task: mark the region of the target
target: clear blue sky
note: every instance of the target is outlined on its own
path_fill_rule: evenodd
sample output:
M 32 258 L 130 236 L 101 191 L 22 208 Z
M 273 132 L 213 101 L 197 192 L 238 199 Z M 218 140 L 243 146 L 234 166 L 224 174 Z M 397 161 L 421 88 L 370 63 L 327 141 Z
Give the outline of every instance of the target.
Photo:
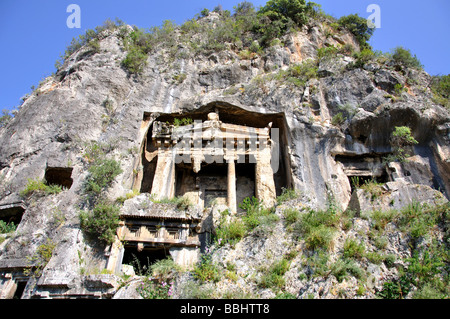
M 193 17 L 204 8 L 212 9 L 220 3 L 226 9 L 232 11 L 234 6 L 243 0 L 126 0 L 0 0 L 0 41 L 1 45 L 0 56 L 0 109 L 10 109 L 20 104 L 20 98 L 31 91 L 31 86 L 37 86 L 41 80 L 55 71 L 54 64 L 73 38 L 101 24 L 108 18 L 114 19 L 117 17 L 129 24 L 145 28 L 158 25 L 164 20 L 168 19 L 180 24 Z M 420 60 L 429 74 L 450 74 L 450 0 L 316 0 L 325 12 L 338 18 L 344 15 L 356 13 L 363 17 L 371 15 L 366 11 L 368 4 L 378 4 L 381 9 L 381 28 L 376 30 L 371 42 L 374 49 L 386 52 L 400 45 L 410 49 Z M 81 6 L 81 29 L 69 29 L 66 25 L 67 17 L 71 14 L 66 12 L 67 6 L 73 3 Z M 266 0 L 250 0 L 256 7 L 266 4 Z

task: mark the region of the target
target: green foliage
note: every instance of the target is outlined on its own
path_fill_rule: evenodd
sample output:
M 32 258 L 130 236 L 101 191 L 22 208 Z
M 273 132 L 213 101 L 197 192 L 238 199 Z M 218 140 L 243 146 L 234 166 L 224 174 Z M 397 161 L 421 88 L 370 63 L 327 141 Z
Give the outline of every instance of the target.
M 128 52 L 126 57 L 122 62 L 122 66 L 132 74 L 141 74 L 147 64 L 148 54 L 162 45 L 166 48 L 173 48 L 176 44 L 175 30 L 177 26 L 173 21 L 167 20 L 166 19 L 160 27 L 153 27 L 147 30 L 135 28 L 128 36 L 124 38 L 124 46 Z
M 396 280 L 392 280 L 384 283 L 381 291 L 377 292 L 377 296 L 378 296 L 384 299 L 402 299 L 408 294 L 412 287 L 411 288 L 411 283 L 409 279 L 405 276 L 401 276 L 400 278 Z
M 198 280 L 202 282 L 210 282 L 208 281 L 216 282 L 220 281 L 221 277 L 221 271 L 219 267 L 212 259 L 212 252 L 208 247 L 206 253 L 202 255 L 200 262 L 194 267 L 193 272 L 193 277 Z
M 280 196 L 277 197 L 277 203 L 279 204 L 299 198 L 301 196 L 301 192 L 299 190 L 282 188 L 282 192 Z
M 60 193 L 63 189 L 61 186 L 57 185 L 47 185 L 45 180 L 43 179 L 28 179 L 28 182 L 24 189 L 20 193 L 21 196 L 24 197 L 30 196 L 35 193 L 47 195 L 56 194 Z
M 177 119 L 179 118 L 174 118 L 173 123 L 174 126 L 177 127 L 188 125 L 190 125 L 194 122 L 192 118 L 185 118 Z
M 382 211 L 380 210 L 375 210 L 369 215 L 372 219 L 373 224 L 373 228 L 378 231 L 384 231 L 388 223 L 395 221 L 398 216 L 398 212 L 395 210 Z
M 313 277 L 327 277 L 330 271 L 328 264 L 329 259 L 329 255 L 325 250 L 321 249 L 316 249 L 318 250 L 314 251 L 312 255 L 307 258 L 305 265 L 309 268 L 311 272 Z
M 259 13 L 265 15 L 271 19 L 271 21 L 281 21 L 282 25 L 287 25 L 291 21 L 300 26 L 304 24 L 308 21 L 308 17 L 307 10 L 308 7 L 305 0 L 269 0 L 264 7 L 262 7 Z
M 182 74 L 178 74 L 173 76 L 173 80 L 177 82 L 176 83 L 180 84 L 184 82 L 187 77 L 187 74 L 185 73 L 180 73 Z
M 209 15 L 210 11 L 209 9 L 205 8 L 200 12 L 201 16 L 201 17 L 205 17 Z
M 42 275 L 42 271 L 53 256 L 53 252 L 57 244 L 49 238 L 47 238 L 46 242 L 38 247 L 36 253 L 31 256 L 27 257 L 28 261 L 30 262 L 32 267 L 25 269 L 24 274 L 28 276 L 39 277 Z
M 237 4 L 237 5 L 233 7 L 235 14 L 235 16 L 247 16 L 255 14 L 256 12 L 254 5 L 250 2 L 246 1 L 244 1 Z
M 9 110 L 5 109 L 3 110 L 2 111 L 2 116 L 0 118 L 0 128 L 6 126 L 13 118 L 14 117 L 10 114 Z
M 192 204 L 189 199 L 189 198 L 184 196 L 180 196 L 180 197 L 167 198 L 163 198 L 158 200 L 151 200 L 155 203 L 164 204 L 170 204 L 175 205 L 178 210 L 188 210 L 191 206 L 192 208 Z
M 311 210 L 307 213 L 302 215 L 299 221 L 294 225 L 294 232 L 297 236 L 305 239 L 306 248 L 313 250 L 320 249 L 331 249 L 333 246 L 333 241 L 336 230 L 340 223 L 340 214 L 332 209 L 330 208 L 325 211 L 315 211 Z
M 91 235 L 99 239 L 103 243 L 108 244 L 106 245 L 114 243 L 115 233 L 117 228 L 120 220 L 119 217 L 120 209 L 118 206 L 101 202 L 94 207 L 92 211 L 86 211 L 84 210 L 79 213 L 80 223 L 81 228 L 86 232 Z
M 402 47 L 398 47 L 393 50 L 391 58 L 394 62 L 407 68 L 421 69 L 424 67 L 423 66 L 419 60 L 416 55 L 412 55 L 410 50 Z
M 421 299 L 419 300 L 430 299 L 435 300 L 448 298 L 448 293 L 442 292 L 443 289 L 438 288 L 433 286 L 433 284 L 427 284 L 415 291 L 412 297 L 414 299 Z
M 310 229 L 311 230 L 307 233 L 305 242 L 308 249 L 314 250 L 319 248 L 323 248 L 332 249 L 333 241 L 336 230 L 332 228 L 322 225 L 318 226 Z
M 331 121 L 331 124 L 335 126 L 339 126 L 346 122 L 344 121 L 346 120 L 342 112 L 340 112 L 335 115 L 335 117 L 334 115 Z
M 275 262 L 265 271 L 260 280 L 259 285 L 264 288 L 275 288 L 282 289 L 285 285 L 285 281 L 284 277 L 285 273 L 289 270 L 290 266 L 290 262 L 285 258 L 282 259 Z
M 403 92 L 407 91 L 406 87 L 405 87 L 400 83 L 396 83 L 394 87 L 394 91 L 397 96 L 401 96 L 402 92 Z
M 180 267 L 170 257 L 168 258 L 157 261 L 151 265 L 148 265 L 141 267 L 139 260 L 135 258 L 134 264 L 141 276 L 146 276 L 140 286 L 138 286 L 137 291 L 144 299 L 171 299 L 173 292 L 173 285 L 172 278 L 180 271 Z
M 445 216 L 450 212 L 450 205 L 448 204 L 430 208 L 422 205 L 418 202 L 414 202 L 403 209 L 402 209 L 398 218 L 398 223 L 400 228 L 404 231 L 410 234 L 413 239 L 416 239 L 423 236 L 429 232 L 440 220 L 445 220 Z
M 154 277 L 161 281 L 167 281 L 173 277 L 174 277 L 174 275 L 180 271 L 180 266 L 177 265 L 171 257 L 157 261 L 150 266 L 150 269 L 152 273 L 153 277 Z
M 356 14 L 352 14 L 350 15 L 341 17 L 338 21 L 338 24 L 342 27 L 350 31 L 356 38 L 361 48 L 361 49 L 370 48 L 368 42 L 372 36 L 374 32 L 375 28 L 369 28 L 367 21 L 367 19 L 363 18 Z
M 13 222 L 8 223 L 4 222 L 6 221 L 0 220 L 0 234 L 5 234 L 14 232 L 17 228 L 17 224 L 16 226 Z
M 128 52 L 126 58 L 122 61 L 121 65 L 132 74 L 138 74 L 143 72 L 144 68 L 147 64 L 147 60 L 148 56 L 141 49 L 134 47 Z
M 83 158 L 90 164 L 91 164 L 102 159 L 106 157 L 106 154 L 112 151 L 114 147 L 115 146 L 111 143 L 102 143 L 91 141 L 93 142 L 85 143 L 85 150 L 83 154 Z M 107 100 L 103 102 L 106 109 L 108 103 L 106 102 Z
M 318 49 L 317 51 L 317 55 L 319 60 L 324 59 L 335 57 L 339 51 L 339 49 L 334 46 L 329 46 L 331 47 L 323 47 Z
M 73 38 L 70 44 L 66 49 L 64 55 L 54 64 L 57 70 L 64 64 L 64 60 L 71 56 L 74 53 L 84 46 L 89 45 L 91 51 L 95 52 L 99 52 L 100 47 L 98 41 L 100 38 L 102 33 L 107 30 L 114 30 L 120 27 L 125 23 L 118 19 L 114 22 L 109 19 L 107 19 L 102 25 L 97 27 L 94 29 L 88 29 L 85 33 L 81 35 L 77 38 Z
M 288 30 L 290 26 L 301 26 L 307 23 L 310 17 L 316 15 L 318 6 L 317 4 L 310 2 L 308 3 L 304 0 L 269 0 L 264 7 L 259 10 L 258 14 L 270 19 L 271 23 L 278 24 L 278 28 L 282 31 Z
M 28 179 L 27 185 L 26 185 L 24 190 L 21 191 L 20 195 L 24 197 L 24 196 L 28 196 L 34 193 L 35 192 L 45 192 L 45 190 L 47 186 L 45 183 L 45 181 L 41 179 L 37 179 L 33 180 L 34 179 Z
M 88 163 L 88 175 L 84 182 L 84 192 L 87 196 L 86 206 L 87 208 L 79 212 L 80 225 L 83 231 L 99 240 L 103 244 L 112 244 L 115 239 L 115 234 L 119 221 L 119 206 L 112 204 L 105 200 L 102 192 L 110 187 L 115 178 L 123 172 L 119 162 L 114 159 L 110 159 L 105 156 L 113 149 L 113 144 L 92 142 L 87 144 L 84 156 Z M 133 196 L 137 193 L 133 193 L 127 196 Z
M 361 259 L 364 255 L 365 251 L 365 247 L 363 243 L 358 243 L 355 239 L 351 239 L 347 238 L 344 244 L 343 251 L 343 257 L 346 258 L 352 258 Z
M 100 44 L 98 39 L 94 39 L 90 41 L 89 40 L 88 47 L 90 51 L 90 52 L 95 53 L 99 53 L 100 51 Z
M 317 73 L 318 69 L 317 62 L 311 59 L 299 64 L 289 67 L 288 71 L 288 77 L 291 77 L 296 78 L 305 82 L 310 79 L 315 78 L 317 78 Z
M 443 256 L 442 252 L 436 251 L 436 248 L 432 248 L 430 251 L 426 250 L 421 255 L 416 252 L 414 253 L 413 257 L 408 259 L 409 264 L 408 266 L 407 273 L 410 277 L 413 284 L 417 287 L 421 287 L 428 283 L 432 282 L 441 273 L 442 269 L 445 265 Z M 448 263 L 448 254 L 446 262 Z
M 439 76 L 435 76 L 432 78 L 431 85 L 431 89 L 433 93 L 433 101 L 438 104 L 442 105 L 448 109 L 450 110 L 450 73 L 449 75 Z
M 203 282 L 193 281 L 188 281 L 186 284 L 182 285 L 181 289 L 180 298 L 187 299 L 213 299 L 214 289 L 211 285 L 204 285 Z
M 317 61 L 309 59 L 300 64 L 296 64 L 291 66 L 286 70 L 280 70 L 276 76 L 276 80 L 284 82 L 290 83 L 298 87 L 304 87 L 306 83 L 309 79 L 316 78 L 318 77 L 317 73 L 318 69 Z
M 419 288 L 413 297 L 420 298 L 425 294 L 429 299 L 432 296 L 439 300 L 448 296 L 449 291 L 448 287 L 449 283 L 448 278 L 443 282 L 440 276 L 444 264 L 441 253 L 437 253 L 434 248 L 431 252 L 425 250 L 421 256 L 416 251 L 412 258 L 406 259 L 409 264 L 405 272 L 396 280 L 385 282 L 381 291 L 377 292 L 377 295 L 385 299 L 403 299 L 414 287 Z M 446 261 L 448 264 L 448 255 Z
M 366 180 L 363 185 L 360 186 L 360 188 L 364 190 L 371 195 L 371 200 L 373 201 L 378 198 L 383 194 L 383 187 L 382 189 L 383 184 L 382 183 L 378 183 L 375 179 L 370 179 L 372 180 Z
M 340 282 L 341 282 L 350 275 L 360 279 L 365 277 L 365 273 L 364 272 L 353 260 L 349 259 L 338 259 L 337 261 L 333 263 L 330 267 L 330 273 L 335 276 L 339 283 Z
M 259 226 L 265 226 L 269 225 L 278 220 L 276 215 L 273 212 L 273 210 L 264 208 L 261 201 L 255 197 L 249 198 L 249 197 L 244 199 L 242 203 L 238 206 L 242 209 L 246 211 L 246 214 L 242 218 L 243 221 L 246 227 L 248 232 L 252 231 Z
M 300 212 L 296 209 L 292 208 L 288 208 L 283 211 L 283 215 L 285 219 L 285 222 L 287 226 L 294 224 L 300 219 Z
M 395 127 L 395 129 L 391 136 L 391 140 L 390 141 L 393 148 L 394 157 L 401 162 L 405 161 L 409 155 L 404 148 L 408 146 L 411 146 L 419 143 L 416 141 L 412 135 L 410 127 L 405 126 Z
M 297 299 L 297 296 L 293 294 L 286 292 L 281 292 L 276 295 L 275 299 L 287 300 L 288 299 Z
M 412 257 L 405 260 L 406 264 L 408 265 L 406 269 L 401 269 L 399 278 L 386 282 L 381 290 L 376 294 L 380 297 L 390 299 L 403 299 L 414 288 L 413 298 L 448 298 L 450 293 L 450 278 L 448 274 L 450 262 L 450 256 L 448 250 L 448 241 L 442 244 L 433 239 L 431 244 L 427 245 L 426 249 L 421 249 L 413 243 L 420 237 L 430 234 L 431 230 L 439 224 L 448 225 L 449 221 L 450 207 L 448 203 L 440 206 L 434 207 L 423 206 L 418 203 L 413 203 L 399 213 L 395 219 L 402 231 L 411 236 L 413 241 L 412 250 L 413 248 Z M 388 267 L 393 265 L 396 256 L 388 255 L 380 257 Z
M 364 48 L 358 52 L 353 53 L 353 57 L 357 60 L 353 63 L 351 63 L 346 67 L 349 69 L 356 68 L 360 68 L 364 67 L 364 65 L 375 60 L 380 57 L 381 53 L 377 52 L 375 52 L 370 48 L 366 47 Z
M 253 5 L 245 2 L 235 8 L 236 13 L 235 15 L 239 26 L 245 26 L 247 30 L 251 31 L 256 35 L 259 42 L 262 47 L 268 47 L 274 39 L 279 38 L 287 32 L 307 23 L 310 17 L 316 17 L 318 5 L 312 2 L 308 3 L 304 0 L 270 0 L 259 10 L 256 13 Z
M 230 244 L 232 247 L 243 238 L 245 237 L 247 230 L 245 223 L 238 219 L 228 222 L 221 221 L 220 225 L 216 230 L 216 234 L 218 245 L 219 247 L 226 244 Z
M 171 299 L 173 291 L 173 283 L 170 284 L 165 281 L 158 281 L 150 280 L 149 278 L 145 278 L 141 285 L 137 287 L 137 291 L 143 299 Z
M 111 184 L 118 175 L 122 173 L 122 170 L 120 166 L 120 163 L 113 159 L 102 159 L 97 161 L 88 168 L 89 175 L 86 184 L 85 189 L 88 193 L 95 194 L 99 194 L 105 189 L 111 185 Z
M 326 59 L 330 59 L 336 57 L 337 54 L 341 54 L 349 56 L 354 55 L 355 57 L 361 53 L 359 52 L 354 53 L 354 49 L 353 45 L 348 43 L 348 44 L 343 45 L 338 47 L 332 46 L 319 48 L 317 51 L 317 55 L 319 60 Z M 365 49 L 360 52 L 367 50 L 371 52 L 373 52 L 369 49 Z

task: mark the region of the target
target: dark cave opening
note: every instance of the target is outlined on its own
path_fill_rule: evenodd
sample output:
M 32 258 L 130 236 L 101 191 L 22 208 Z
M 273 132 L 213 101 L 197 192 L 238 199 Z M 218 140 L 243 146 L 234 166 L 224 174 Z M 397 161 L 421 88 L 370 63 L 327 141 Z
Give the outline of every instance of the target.
M 378 176 L 371 175 L 367 175 L 359 176 L 361 175 L 355 176 L 348 176 L 349 181 L 351 186 L 351 191 L 352 193 L 357 189 L 364 185 L 364 184 L 373 183 L 373 182 L 381 184 L 387 183 L 389 180 L 388 174 L 386 172 L 385 174 Z
M 0 220 L 4 222 L 6 224 L 12 224 L 12 223 L 17 226 L 21 222 L 25 209 L 23 206 L 19 205 L 2 205 L 4 206 L 0 206 Z
M 145 275 L 149 269 L 151 265 L 160 260 L 165 259 L 170 256 L 169 249 L 163 246 L 161 247 L 143 246 L 145 247 L 141 250 L 138 249 L 137 245 L 126 245 L 125 248 L 123 257 L 122 264 L 131 265 L 137 275 Z
M 64 168 L 60 167 L 47 167 L 45 174 L 45 180 L 48 186 L 49 185 L 57 185 L 62 187 L 63 188 L 70 189 L 73 183 L 73 180 L 71 176 L 72 174 L 73 168 L 67 167 Z
M 17 286 L 16 290 L 13 296 L 13 299 L 21 299 L 22 296 L 27 284 L 27 281 L 18 281 L 16 282 Z

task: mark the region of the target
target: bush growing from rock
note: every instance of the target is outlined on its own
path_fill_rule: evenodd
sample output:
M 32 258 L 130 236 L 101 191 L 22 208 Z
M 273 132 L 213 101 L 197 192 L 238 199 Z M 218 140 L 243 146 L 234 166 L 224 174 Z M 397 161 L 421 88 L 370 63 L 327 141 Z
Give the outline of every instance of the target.
M 12 119 L 13 118 L 9 111 L 9 110 L 4 109 L 2 112 L 2 116 L 0 118 L 0 127 L 6 126 Z
M 446 75 L 442 76 L 437 76 L 433 77 L 432 82 L 431 88 L 433 93 L 433 101 L 438 104 L 445 106 L 446 108 L 450 110 L 450 75 Z
M 350 31 L 356 38 L 359 44 L 362 49 L 370 48 L 368 42 L 373 34 L 375 29 L 369 27 L 366 19 L 361 17 L 355 13 L 350 15 L 341 17 L 338 21 L 338 24 L 343 27 Z
M 418 140 L 417 142 L 412 135 L 410 127 L 405 126 L 396 127 L 391 137 L 391 145 L 392 145 L 395 158 L 401 162 L 405 161 L 409 155 L 404 148 L 413 145 L 418 144 Z
M 422 69 L 424 67 L 423 66 L 419 60 L 416 55 L 413 56 L 410 50 L 402 47 L 398 47 L 393 50 L 391 59 L 396 63 L 408 68 Z
M 131 73 L 136 74 L 142 73 L 143 70 L 147 63 L 147 54 L 144 53 L 141 49 L 137 48 L 132 48 L 128 53 L 126 57 L 122 62 L 122 66 Z
M 114 241 L 116 228 L 118 227 L 119 221 L 119 214 L 120 210 L 118 206 L 106 203 L 98 203 L 93 209 L 92 211 L 81 211 L 79 215 L 80 219 L 80 224 L 81 228 L 89 234 L 98 238 L 102 242 L 106 244 L 112 244 Z
M 30 196 L 34 193 L 38 193 L 47 195 L 52 194 L 57 194 L 61 192 L 63 190 L 61 186 L 57 185 L 47 185 L 46 181 L 43 179 L 28 179 L 28 182 L 24 190 L 20 191 L 20 195 L 24 197 L 29 196 Z
M 245 237 L 247 229 L 245 223 L 240 220 L 235 220 L 230 222 L 221 224 L 216 230 L 216 236 L 218 239 L 219 246 L 229 243 L 232 247 L 243 238 Z
M 15 231 L 17 227 L 13 222 L 8 223 L 4 222 L 6 221 L 0 220 L 0 234 L 5 234 L 10 233 Z
M 110 186 L 113 181 L 122 171 L 120 167 L 120 163 L 113 159 L 104 159 L 96 161 L 93 165 L 91 165 L 88 170 L 90 175 L 87 180 L 86 190 L 88 193 L 99 194 L 101 193 L 101 191 Z

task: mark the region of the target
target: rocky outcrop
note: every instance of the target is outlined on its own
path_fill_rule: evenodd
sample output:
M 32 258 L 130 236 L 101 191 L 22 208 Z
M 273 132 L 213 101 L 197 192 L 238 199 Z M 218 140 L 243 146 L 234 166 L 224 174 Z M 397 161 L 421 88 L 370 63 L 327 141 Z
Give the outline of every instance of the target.
M 250 59 L 244 58 L 231 48 L 208 54 L 187 54 L 172 57 L 164 49 L 150 55 L 141 75 L 130 75 L 120 64 L 127 54 L 118 30 L 102 34 L 99 53 L 87 54 L 89 48 L 82 47 L 67 59 L 61 69 L 28 97 L 13 120 L 0 130 L 0 218 L 6 218 L 11 211 L 23 212 L 16 232 L 0 236 L 0 290 L 14 289 L 11 281 L 28 282 L 23 297 L 86 296 L 97 298 L 137 298 L 131 284 L 117 292 L 119 280 L 112 274 L 100 274 L 107 266 L 113 246 L 104 246 L 88 238 L 81 229 L 78 214 L 85 202 L 83 191 L 88 174 L 86 152 L 92 141 L 101 144 L 107 157 L 119 160 L 122 171 L 104 194 L 111 202 L 130 193 L 141 173 L 147 132 L 157 118 L 201 115 L 217 109 L 224 118 L 257 127 L 274 120 L 281 133 L 282 155 L 282 172 L 275 179 L 279 196 L 283 188 L 295 188 L 305 196 L 294 205 L 318 210 L 326 208 L 333 197 L 341 210 L 370 211 L 376 209 L 402 209 L 414 200 L 424 203 L 445 202 L 450 193 L 450 148 L 449 144 L 450 118 L 448 110 L 432 102 L 429 86 L 430 76 L 423 71 L 409 70 L 399 71 L 377 62 L 368 63 L 361 68 L 348 67 L 356 59 L 342 54 L 318 62 L 317 76 L 306 80 L 304 85 L 289 83 L 284 72 L 297 63 L 316 59 L 318 48 L 348 44 L 358 51 L 358 44 L 350 33 L 343 31 L 327 37 L 321 23 L 315 23 L 294 34 L 285 35 L 282 45 L 277 44 Z M 281 208 L 276 208 L 280 219 L 271 232 L 252 233 L 233 248 L 228 246 L 218 249 L 214 257 L 222 266 L 233 260 L 237 279 L 232 283 L 220 282 L 229 289 L 241 289 L 255 296 L 271 298 L 276 294 L 269 289 L 258 289 L 258 267 L 293 250 L 297 252 L 286 275 L 285 291 L 298 297 L 335 298 L 340 297 L 355 298 L 358 284 L 354 276 L 342 282 L 331 276 L 309 278 L 305 260 L 313 257 L 286 229 Z M 29 179 L 43 179 L 48 168 L 70 169 L 71 187 L 57 194 L 22 196 Z M 386 163 L 384 158 L 391 154 L 390 136 L 395 126 L 410 126 L 417 144 L 409 161 Z M 352 176 L 383 179 L 382 195 L 374 201 L 362 190 L 352 190 Z M 398 275 L 394 268 L 360 259 L 359 263 L 375 280 L 375 287 L 381 288 L 383 282 Z M 401 233 L 392 225 L 384 251 L 400 255 L 410 255 Z M 369 221 L 354 217 L 352 230 L 338 234 L 333 252 L 341 251 L 346 238 L 360 237 L 359 232 L 367 230 Z M 55 245 L 49 260 L 30 262 L 30 256 L 36 256 L 49 239 Z M 218 220 L 217 214 L 205 215 L 201 228 L 213 229 Z M 396 85 L 407 85 L 407 78 L 415 82 L 397 96 Z M 24 270 L 42 267 L 40 276 L 25 275 Z M 132 209 L 139 202 L 126 201 L 121 210 Z M 360 238 L 372 252 L 378 249 L 366 238 Z M 333 119 L 340 112 L 346 118 L 337 125 Z M 375 294 L 369 290 L 358 297 L 372 298 Z

